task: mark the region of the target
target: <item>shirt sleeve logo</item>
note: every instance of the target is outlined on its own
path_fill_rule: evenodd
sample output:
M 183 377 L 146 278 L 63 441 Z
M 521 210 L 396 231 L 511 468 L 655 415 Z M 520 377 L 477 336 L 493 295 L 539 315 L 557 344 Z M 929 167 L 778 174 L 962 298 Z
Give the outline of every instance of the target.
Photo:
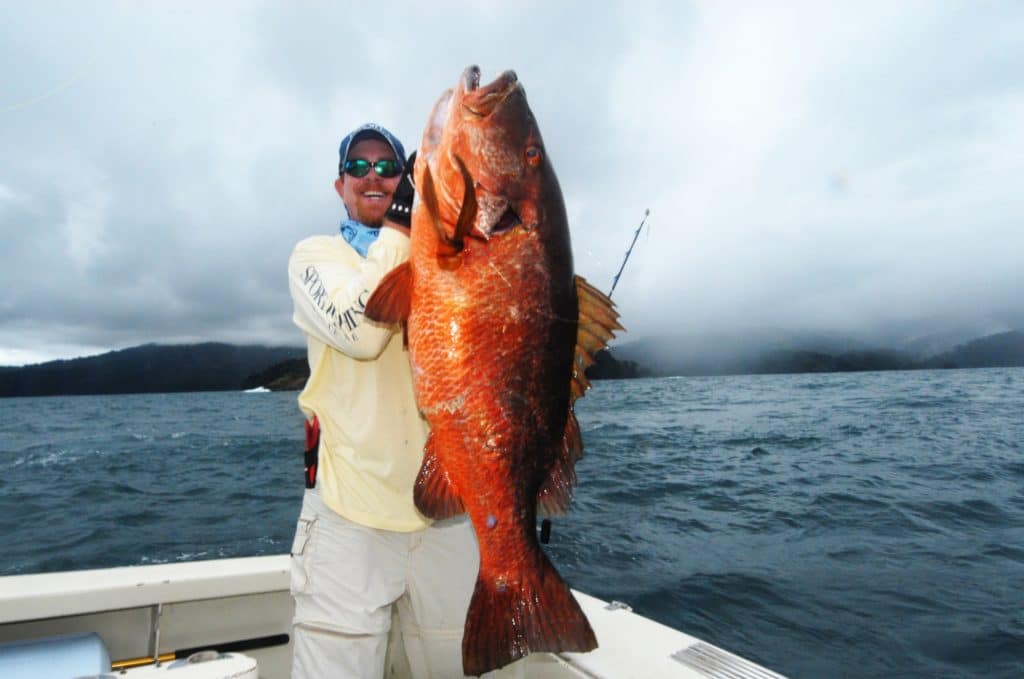
M 302 281 L 304 289 L 313 305 L 321 312 L 328 322 L 328 326 L 332 334 L 336 335 L 340 332 L 351 341 L 358 341 L 358 336 L 356 332 L 364 316 L 365 305 L 370 293 L 364 289 L 353 303 L 347 309 L 339 311 L 330 299 L 319 272 L 314 265 L 309 265 L 303 273 Z

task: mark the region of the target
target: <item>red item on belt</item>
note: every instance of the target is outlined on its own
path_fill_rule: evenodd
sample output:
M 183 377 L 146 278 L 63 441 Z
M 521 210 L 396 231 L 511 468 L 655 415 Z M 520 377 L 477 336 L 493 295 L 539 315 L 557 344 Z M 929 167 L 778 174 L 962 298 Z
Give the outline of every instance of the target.
M 318 451 L 320 435 L 320 428 L 318 419 L 315 415 L 312 420 L 305 420 L 305 434 L 306 442 L 304 458 L 305 468 L 305 488 L 310 489 L 315 488 L 318 462 Z

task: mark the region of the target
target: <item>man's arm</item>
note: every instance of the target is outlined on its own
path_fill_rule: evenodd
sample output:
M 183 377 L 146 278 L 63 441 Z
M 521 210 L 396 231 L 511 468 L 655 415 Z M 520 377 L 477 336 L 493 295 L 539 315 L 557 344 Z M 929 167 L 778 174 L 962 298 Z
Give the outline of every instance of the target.
M 376 323 L 365 318 L 363 314 L 366 302 L 376 286 L 389 271 L 408 258 L 409 238 L 398 229 L 384 226 L 377 240 L 368 250 L 367 257 L 354 267 L 338 258 L 331 249 L 326 238 L 307 239 L 297 246 L 289 261 L 289 284 L 294 306 L 293 321 L 306 333 L 356 359 L 372 359 L 381 354 L 396 327 Z

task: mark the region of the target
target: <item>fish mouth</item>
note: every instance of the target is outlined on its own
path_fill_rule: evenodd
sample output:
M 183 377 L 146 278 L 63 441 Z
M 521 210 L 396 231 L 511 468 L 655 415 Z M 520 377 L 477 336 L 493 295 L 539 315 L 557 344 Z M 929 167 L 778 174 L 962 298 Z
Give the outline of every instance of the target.
M 521 218 L 508 200 L 502 197 L 483 194 L 477 196 L 477 218 L 474 233 L 485 240 L 492 236 L 512 229 L 521 223 Z
M 464 70 L 460 84 L 462 92 L 462 107 L 465 112 L 474 116 L 482 118 L 490 114 L 511 94 L 520 87 L 516 73 L 512 69 L 504 72 L 488 85 L 480 86 L 480 70 L 478 66 L 473 65 Z
M 521 219 L 517 212 L 509 205 L 498 220 L 489 230 L 490 235 L 504 232 L 512 229 L 521 223 Z

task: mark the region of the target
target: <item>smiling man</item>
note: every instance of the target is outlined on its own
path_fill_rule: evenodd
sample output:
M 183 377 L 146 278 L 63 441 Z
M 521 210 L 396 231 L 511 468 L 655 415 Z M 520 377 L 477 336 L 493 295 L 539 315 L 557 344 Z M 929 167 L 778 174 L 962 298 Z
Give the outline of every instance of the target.
M 293 678 L 382 677 L 393 606 L 397 608 L 406 654 L 415 677 L 460 677 L 462 630 L 478 568 L 478 550 L 471 524 L 465 517 L 431 523 L 415 509 L 412 489 L 422 461 L 427 429 L 415 403 L 408 355 L 398 328 L 375 323 L 363 317 L 364 304 L 382 277 L 408 258 L 411 208 L 414 192 L 410 177 L 415 154 L 407 163 L 401 142 L 383 127 L 366 123 L 342 139 L 336 190 L 347 210 L 338 234 L 308 237 L 297 245 L 288 264 L 295 323 L 305 332 L 311 375 L 298 401 L 307 421 L 306 490 L 291 553 L 291 588 L 295 600 Z

